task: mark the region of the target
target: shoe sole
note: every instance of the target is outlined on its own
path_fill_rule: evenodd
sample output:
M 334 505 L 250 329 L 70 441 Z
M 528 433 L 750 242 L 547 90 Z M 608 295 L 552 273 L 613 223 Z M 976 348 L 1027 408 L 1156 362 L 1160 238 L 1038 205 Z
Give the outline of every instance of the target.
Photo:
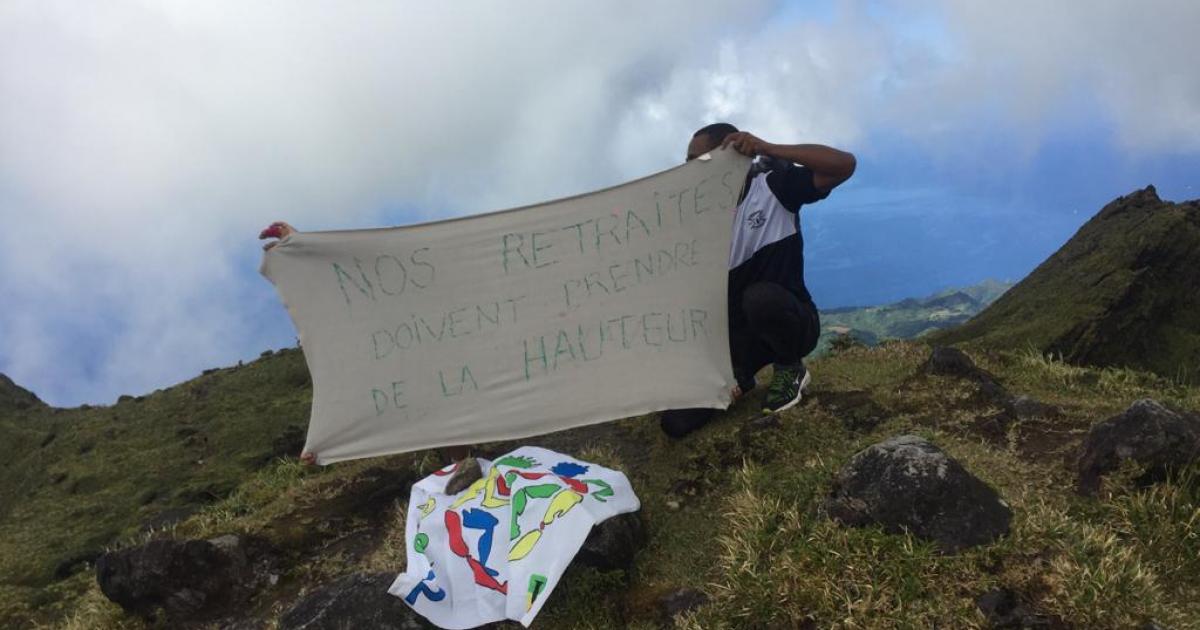
M 810 382 L 811 376 L 811 372 L 806 370 L 805 374 L 800 383 L 797 394 L 793 399 L 784 405 L 774 410 L 767 408 L 763 408 L 763 413 L 768 415 L 782 412 L 791 408 L 798 404 L 802 399 L 804 390 Z

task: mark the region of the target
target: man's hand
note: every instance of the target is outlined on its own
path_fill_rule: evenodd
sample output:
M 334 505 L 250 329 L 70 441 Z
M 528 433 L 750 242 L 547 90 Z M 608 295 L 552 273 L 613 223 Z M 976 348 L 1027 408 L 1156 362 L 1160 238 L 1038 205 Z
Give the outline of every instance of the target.
M 853 154 L 826 146 L 817 144 L 782 145 L 766 142 L 747 132 L 738 132 L 727 135 L 721 146 L 731 146 L 742 154 L 753 157 L 762 155 L 802 165 L 813 171 L 813 184 L 818 190 L 829 191 L 851 177 L 856 170 L 856 159 Z
M 770 155 L 769 150 L 772 145 L 753 135 L 747 132 L 736 132 L 726 136 L 722 143 L 721 147 L 731 147 L 740 153 L 747 156 L 754 157 L 761 155 Z
M 311 452 L 303 452 L 300 457 L 300 461 L 305 465 L 311 466 L 316 464 L 317 458 L 316 454 Z
M 298 231 L 286 222 L 280 221 L 276 221 L 260 232 L 259 240 L 273 238 L 281 240 Z M 279 241 L 271 241 L 263 245 L 263 250 L 268 250 L 277 244 Z

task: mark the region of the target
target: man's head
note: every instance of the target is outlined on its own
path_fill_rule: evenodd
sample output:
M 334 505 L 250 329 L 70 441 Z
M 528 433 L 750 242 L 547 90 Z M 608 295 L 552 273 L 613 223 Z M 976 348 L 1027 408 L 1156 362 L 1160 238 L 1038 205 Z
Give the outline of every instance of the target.
M 722 122 L 708 125 L 695 132 L 688 146 L 686 160 L 690 161 L 720 146 L 725 137 L 739 130 L 731 124 Z

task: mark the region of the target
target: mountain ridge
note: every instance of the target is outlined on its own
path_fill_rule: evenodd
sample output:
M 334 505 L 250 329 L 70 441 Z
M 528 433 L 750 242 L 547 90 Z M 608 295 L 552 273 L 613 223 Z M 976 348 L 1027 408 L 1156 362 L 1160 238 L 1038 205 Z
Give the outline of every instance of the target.
M 977 316 L 957 329 L 938 333 L 931 339 L 939 343 L 971 343 L 979 345 L 1024 347 L 1059 356 L 1071 363 L 1141 368 L 1166 377 L 1196 383 L 1200 375 L 1200 272 L 1200 200 L 1172 203 L 1161 200 L 1152 185 L 1111 201 L 1036 269 Z

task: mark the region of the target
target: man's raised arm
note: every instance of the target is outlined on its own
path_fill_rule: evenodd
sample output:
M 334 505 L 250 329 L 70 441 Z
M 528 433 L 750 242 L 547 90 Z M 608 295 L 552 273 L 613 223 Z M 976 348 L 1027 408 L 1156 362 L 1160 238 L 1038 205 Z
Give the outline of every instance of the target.
M 856 159 L 853 154 L 823 145 L 815 144 L 784 145 L 769 143 L 747 132 L 739 132 L 728 135 L 721 146 L 731 146 L 742 154 L 750 156 L 763 155 L 803 165 L 812 171 L 814 187 L 824 192 L 828 192 L 851 177 L 856 169 Z

